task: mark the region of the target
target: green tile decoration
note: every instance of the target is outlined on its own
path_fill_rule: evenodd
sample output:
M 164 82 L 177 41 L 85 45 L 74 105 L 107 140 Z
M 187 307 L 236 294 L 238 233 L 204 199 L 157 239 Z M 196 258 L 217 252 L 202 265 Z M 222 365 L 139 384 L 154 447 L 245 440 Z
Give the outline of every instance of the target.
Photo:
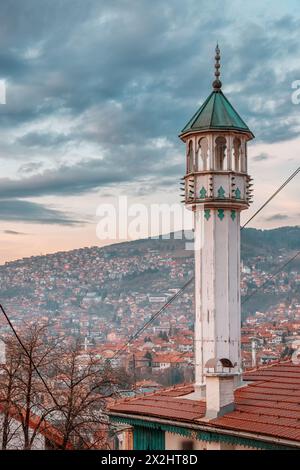
M 202 187 L 199 193 L 201 199 L 207 198 L 206 197 L 207 193 L 206 189 L 202 186 Z
M 238 187 L 235 191 L 235 195 L 236 199 L 240 199 L 241 197 L 241 192 Z
M 204 216 L 207 221 L 209 220 L 211 214 L 210 213 L 210 209 L 205 209 L 204 212 Z
M 221 186 L 218 190 L 218 198 L 224 199 L 225 193 L 225 191 L 223 187 Z
M 218 216 L 221 221 L 223 220 L 224 216 L 224 209 L 218 209 Z

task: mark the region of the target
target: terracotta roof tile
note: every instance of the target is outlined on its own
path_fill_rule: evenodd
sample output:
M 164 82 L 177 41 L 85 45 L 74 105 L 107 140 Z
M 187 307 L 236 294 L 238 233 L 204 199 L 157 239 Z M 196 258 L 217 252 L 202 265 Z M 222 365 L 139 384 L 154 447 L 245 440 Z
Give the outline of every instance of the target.
M 171 396 L 158 395 L 150 394 L 152 395 L 147 395 L 126 401 L 120 402 L 115 405 L 110 407 L 110 411 L 115 411 L 120 413 L 124 413 L 143 415 L 157 417 L 172 418 L 173 420 L 176 415 L 176 420 L 183 421 L 193 421 L 204 416 L 205 412 L 205 402 L 175 398 Z
M 220 418 L 208 422 L 208 424 L 220 428 L 242 431 L 279 438 L 289 439 L 300 442 L 300 365 L 295 365 L 290 362 L 282 362 L 253 371 L 247 372 L 244 377 L 249 383 L 235 391 L 235 410 Z M 174 422 L 179 421 L 191 422 L 195 423 L 205 415 L 205 401 L 182 398 L 193 391 L 193 385 L 185 385 L 171 388 L 126 401 L 116 403 L 109 408 L 111 412 L 127 413 L 160 418 L 170 419 Z M 206 425 L 202 420 L 201 424 Z

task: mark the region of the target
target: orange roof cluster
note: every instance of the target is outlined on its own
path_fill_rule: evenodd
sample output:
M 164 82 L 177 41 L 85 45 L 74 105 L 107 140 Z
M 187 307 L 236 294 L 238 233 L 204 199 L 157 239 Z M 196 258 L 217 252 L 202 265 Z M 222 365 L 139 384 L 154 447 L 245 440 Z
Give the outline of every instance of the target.
M 193 386 L 187 385 L 189 386 L 181 386 L 163 390 L 158 392 L 147 394 L 141 397 L 125 399 L 109 406 L 109 410 L 120 413 L 135 414 L 145 416 L 150 416 L 158 418 L 175 419 L 178 421 L 187 421 L 191 422 L 204 416 L 205 412 L 205 402 L 184 399 L 186 398 L 179 398 L 193 391 Z
M 300 441 L 300 365 L 295 365 L 290 362 L 280 363 L 280 362 L 271 366 L 247 373 L 245 379 L 253 381 L 249 385 L 235 391 L 235 410 L 222 417 L 217 419 L 209 423 L 221 427 L 268 435 L 274 437 Z
M 153 356 L 152 361 L 155 363 L 175 363 L 184 362 L 184 358 L 183 358 L 182 354 L 178 354 L 171 352 L 169 353 L 158 353 Z
M 289 361 L 278 363 L 247 372 L 243 377 L 249 383 L 235 391 L 235 410 L 219 418 L 206 422 L 201 420 L 205 414 L 205 401 L 187 399 L 183 397 L 193 391 L 193 386 L 180 386 L 120 402 L 114 403 L 109 409 L 112 414 L 117 413 L 131 414 L 161 418 L 190 423 L 214 426 L 219 429 L 240 431 L 300 442 L 300 366 Z

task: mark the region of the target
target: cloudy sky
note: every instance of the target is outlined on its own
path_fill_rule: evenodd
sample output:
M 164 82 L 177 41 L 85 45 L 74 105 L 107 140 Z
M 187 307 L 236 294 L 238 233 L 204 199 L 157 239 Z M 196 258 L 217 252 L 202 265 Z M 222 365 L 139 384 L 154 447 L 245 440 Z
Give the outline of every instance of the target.
M 217 40 L 221 48 L 222 78 L 224 92 L 257 137 L 249 146 L 249 169 L 255 180 L 255 200 L 245 219 L 300 165 L 300 104 L 292 104 L 292 83 L 300 78 L 300 5 L 298 0 L 246 1 L 156 0 L 1 0 L 0 7 L 0 78 L 6 86 L 6 104 L 0 104 L 0 209 L 1 229 L 0 262 L 25 256 L 104 243 L 96 237 L 97 206 L 115 201 L 116 197 L 127 195 L 130 201 L 147 204 L 163 202 L 179 203 L 179 179 L 184 173 L 184 148 L 177 135 L 211 90 L 214 50 Z M 300 223 L 299 177 L 252 223 L 254 227 L 269 228 Z

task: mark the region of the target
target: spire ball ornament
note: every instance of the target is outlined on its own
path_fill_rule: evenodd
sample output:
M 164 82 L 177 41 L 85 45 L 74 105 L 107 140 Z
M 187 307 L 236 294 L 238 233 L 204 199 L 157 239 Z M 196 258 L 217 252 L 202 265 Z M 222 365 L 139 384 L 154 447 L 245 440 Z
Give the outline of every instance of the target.
M 220 74 L 220 70 L 219 70 L 221 66 L 220 65 L 220 50 L 218 44 L 217 45 L 215 51 L 216 52 L 215 57 L 215 79 L 212 84 L 214 91 L 218 91 L 221 89 L 222 85 L 222 83 L 220 79 L 219 80 Z

